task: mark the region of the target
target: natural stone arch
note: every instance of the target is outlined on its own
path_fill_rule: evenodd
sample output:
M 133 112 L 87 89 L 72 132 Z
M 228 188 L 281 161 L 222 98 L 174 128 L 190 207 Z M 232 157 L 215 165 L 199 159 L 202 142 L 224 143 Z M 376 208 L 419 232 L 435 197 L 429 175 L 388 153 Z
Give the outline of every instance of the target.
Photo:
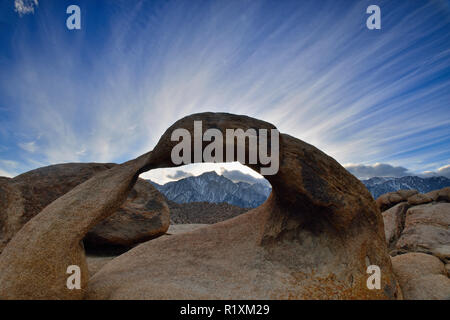
M 371 196 L 363 184 L 332 159 L 316 148 L 286 134 L 280 134 L 280 169 L 276 175 L 266 177 L 272 185 L 272 193 L 263 205 L 239 217 L 186 234 L 153 240 L 137 247 L 113 260 L 95 275 L 89 283 L 87 298 L 333 298 L 396 298 L 397 288 L 385 243 L 382 218 Z M 189 116 L 178 121 L 165 132 L 152 152 L 107 171 L 102 177 L 95 176 L 51 204 L 21 230 L 11 242 L 0 257 L 0 283 L 7 283 L 0 288 L 0 297 L 81 298 L 83 293 L 76 294 L 65 289 L 65 266 L 76 261 L 85 264 L 81 249 L 76 246 L 92 224 L 104 218 L 108 210 L 121 204 L 140 173 L 156 168 L 174 167 L 170 155 L 175 142 L 170 139 L 173 129 L 184 128 L 193 133 L 194 120 L 202 120 L 204 130 L 216 128 L 223 132 L 227 129 L 273 129 L 274 125 L 248 117 L 218 113 L 203 113 Z M 366 269 L 369 264 L 378 265 L 382 271 L 382 290 L 369 290 L 366 286 Z M 51 249 L 33 246 L 27 251 L 27 255 L 14 256 L 14 252 L 23 249 L 30 240 L 36 240 L 45 236 L 37 245 L 43 245 L 59 236 L 67 237 L 67 243 L 54 244 Z M 58 266 L 46 272 L 45 280 L 38 273 L 50 266 L 41 260 L 48 254 Z M 62 210 L 69 210 L 73 216 L 72 223 L 62 222 L 60 218 Z M 13 269 L 16 265 L 26 276 L 19 278 Z M 99 190 L 104 179 L 109 187 L 107 192 Z M 41 225 L 56 226 L 55 230 L 48 236 L 48 228 Z M 241 260 L 225 257 L 235 253 Z M 79 214 L 79 208 L 86 208 L 86 214 Z M 222 271 L 210 270 L 209 264 Z M 249 165 L 257 171 L 261 166 Z M 70 236 L 69 229 L 78 236 Z

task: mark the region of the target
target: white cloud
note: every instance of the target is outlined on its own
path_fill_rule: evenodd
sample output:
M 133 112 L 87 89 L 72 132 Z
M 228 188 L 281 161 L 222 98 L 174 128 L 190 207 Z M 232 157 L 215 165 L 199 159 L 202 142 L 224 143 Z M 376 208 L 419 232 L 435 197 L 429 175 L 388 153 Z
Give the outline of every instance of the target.
M 438 168 L 436 171 L 425 171 L 422 175 L 426 177 L 437 176 L 442 176 L 446 177 L 450 179 L 450 164 Z
M 450 164 L 445 166 L 444 166 L 438 169 L 437 174 L 443 176 L 448 177 L 446 178 L 450 178 Z
M 357 177 L 361 179 L 366 179 L 374 177 L 401 177 L 413 174 L 406 169 L 406 168 L 398 166 L 393 166 L 389 164 L 375 163 L 377 164 L 371 165 L 353 164 L 349 164 L 344 166 L 346 169 Z
M 19 13 L 20 16 L 27 14 L 34 13 L 35 7 L 36 6 L 37 8 L 38 4 L 38 0 L 15 0 L 14 5 L 15 7 L 15 11 Z
M 262 176 L 258 173 L 248 167 L 243 165 L 238 162 L 231 162 L 229 163 L 196 163 L 174 168 L 170 168 L 154 169 L 140 175 L 141 178 L 145 179 L 149 179 L 157 183 L 162 184 L 190 176 L 197 176 L 202 174 L 206 172 L 214 171 L 221 176 L 225 171 L 231 172 L 238 171 L 256 178 L 262 178 Z

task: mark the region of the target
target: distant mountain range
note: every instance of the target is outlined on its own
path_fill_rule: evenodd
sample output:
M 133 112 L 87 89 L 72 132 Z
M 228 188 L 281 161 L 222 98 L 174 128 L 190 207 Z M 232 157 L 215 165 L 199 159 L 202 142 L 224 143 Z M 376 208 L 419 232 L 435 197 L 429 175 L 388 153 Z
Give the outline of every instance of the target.
M 361 180 L 364 184 L 371 193 L 375 199 L 381 195 L 386 193 L 404 189 L 413 189 L 418 191 L 421 193 L 426 193 L 435 190 L 450 186 L 450 179 L 442 176 L 437 177 L 433 177 L 423 178 L 416 176 L 406 176 L 401 178 L 385 177 L 374 177 L 370 179 L 366 180 Z
M 158 184 L 149 180 L 156 188 L 170 200 L 180 204 L 196 202 L 223 203 L 228 203 L 243 208 L 253 208 L 258 206 L 264 202 L 270 194 L 271 190 L 270 183 L 264 179 L 259 179 L 238 171 L 225 171 L 220 175 L 214 171 L 204 173 L 198 176 L 191 176 L 180 180 L 167 183 L 163 185 Z M 424 193 L 450 186 L 450 179 L 443 177 L 433 177 L 423 178 L 415 176 L 407 176 L 402 178 L 386 177 L 376 177 L 362 181 L 375 199 L 385 193 L 391 192 L 403 189 L 414 189 Z
M 249 181 L 254 181 L 254 183 L 243 182 L 241 177 L 240 181 L 233 181 L 223 175 L 219 175 L 214 171 L 204 173 L 198 176 L 193 176 L 161 185 L 150 181 L 156 188 L 170 200 L 179 203 L 201 202 L 218 203 L 225 202 L 243 208 L 253 208 L 258 206 L 264 202 L 270 194 L 271 190 L 270 184 L 264 179 L 257 179 L 250 176 Z

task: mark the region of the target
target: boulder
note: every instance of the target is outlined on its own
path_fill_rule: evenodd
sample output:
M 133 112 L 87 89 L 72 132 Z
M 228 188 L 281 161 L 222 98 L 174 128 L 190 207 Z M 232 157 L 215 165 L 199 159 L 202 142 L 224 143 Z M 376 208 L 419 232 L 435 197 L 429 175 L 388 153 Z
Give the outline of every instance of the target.
M 429 197 L 434 201 L 441 201 L 450 202 L 450 187 L 446 187 L 444 188 L 439 190 L 435 190 L 425 194 L 425 195 Z
M 383 212 L 382 214 L 384 222 L 384 227 L 386 239 L 386 242 L 389 248 L 393 247 L 403 231 L 406 211 L 407 211 L 410 205 L 406 202 L 402 202 Z
M 381 212 L 382 212 L 394 206 L 398 203 L 403 202 L 408 200 L 408 198 L 416 194 L 418 194 L 418 191 L 414 190 L 401 190 L 397 191 L 388 193 L 382 195 L 376 199 L 376 203 Z
M 392 262 L 393 268 L 400 285 L 404 299 L 413 300 L 423 300 L 450 299 L 450 279 L 447 277 L 444 265 L 439 259 L 431 255 L 420 253 L 408 253 L 393 257 Z
M 91 277 L 96 273 L 105 265 L 117 256 L 93 256 L 87 255 L 86 258 L 88 268 L 89 272 L 89 276 Z
M 157 191 L 151 184 L 139 178 L 136 184 L 129 194 L 127 199 L 120 209 L 112 215 L 98 224 L 88 232 L 84 240 L 86 248 L 94 248 L 102 251 L 109 248 L 129 248 L 139 243 L 144 242 L 162 235 L 169 229 L 170 217 L 168 205 L 166 204 L 164 196 Z
M 403 250 L 408 251 L 429 253 L 434 255 L 445 261 L 450 261 L 450 203 L 430 203 L 409 208 L 406 214 L 405 226 L 401 236 L 397 242 L 396 247 Z
M 333 159 L 314 147 L 286 134 L 280 134 L 280 170 L 274 175 L 266 176 L 273 188 L 272 193 L 264 204 L 234 218 L 185 233 L 160 238 L 141 244 L 108 263 L 90 279 L 85 299 L 362 299 L 397 299 L 399 293 L 386 246 L 382 217 L 370 194 L 361 182 L 349 173 Z M 224 133 L 226 129 L 275 129 L 272 125 L 252 118 L 227 114 L 204 113 L 190 116 L 177 122 L 165 132 L 152 153 L 153 168 L 177 166 L 171 161 L 171 150 L 177 143 L 170 140 L 173 130 L 183 128 L 193 134 L 193 121 L 202 121 L 203 129 L 214 128 Z M 369 290 L 366 283 L 368 278 L 367 269 L 368 265 L 377 265 L 382 269 L 381 290 Z M 249 166 L 258 171 L 261 163 Z
M 48 205 L 80 184 L 97 174 L 117 165 L 110 163 L 103 164 L 99 163 L 68 163 L 48 166 L 30 171 L 8 180 L 0 181 L 0 212 L 6 213 L 0 216 L 0 227 L 2 231 L 0 238 L 0 252 L 10 240 L 27 222 L 41 211 Z M 169 210 L 164 200 L 152 185 L 143 180 L 139 180 L 134 189 L 129 194 L 128 199 L 118 212 L 89 232 L 88 247 L 93 248 L 100 247 L 130 246 L 165 233 L 169 225 Z
M 429 203 L 433 201 L 434 200 L 430 197 L 424 194 L 415 194 L 407 199 L 408 204 L 412 206 L 417 205 Z
M 136 159 L 100 172 L 71 190 L 51 203 L 22 227 L 6 246 L 0 256 L 0 299 L 81 299 L 85 293 L 89 275 L 82 240 L 86 233 L 101 221 L 117 211 L 125 201 L 140 174 L 146 167 L 151 157 L 151 152 Z M 71 290 L 66 287 L 68 266 L 77 265 L 81 271 L 81 290 Z

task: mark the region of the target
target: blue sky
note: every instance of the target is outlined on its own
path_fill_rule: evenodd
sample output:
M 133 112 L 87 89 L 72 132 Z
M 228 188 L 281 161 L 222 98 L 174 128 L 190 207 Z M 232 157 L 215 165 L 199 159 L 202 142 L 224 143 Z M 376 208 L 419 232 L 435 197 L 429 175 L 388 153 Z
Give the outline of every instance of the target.
M 0 8 L 0 175 L 12 176 L 41 166 L 64 162 L 123 162 L 152 149 L 165 129 L 177 119 L 195 112 L 216 111 L 244 114 L 271 122 L 282 132 L 291 134 L 323 150 L 360 177 L 378 175 L 435 174 L 450 175 L 450 0 L 418 1 L 395 0 L 387 1 L 314 0 L 248 1 L 153 1 L 1 0 Z M 366 9 L 372 3 L 381 7 L 382 30 L 368 30 Z M 66 8 L 74 3 L 81 8 L 81 30 L 68 30 Z M 157 171 L 146 175 L 163 181 L 168 171 Z

